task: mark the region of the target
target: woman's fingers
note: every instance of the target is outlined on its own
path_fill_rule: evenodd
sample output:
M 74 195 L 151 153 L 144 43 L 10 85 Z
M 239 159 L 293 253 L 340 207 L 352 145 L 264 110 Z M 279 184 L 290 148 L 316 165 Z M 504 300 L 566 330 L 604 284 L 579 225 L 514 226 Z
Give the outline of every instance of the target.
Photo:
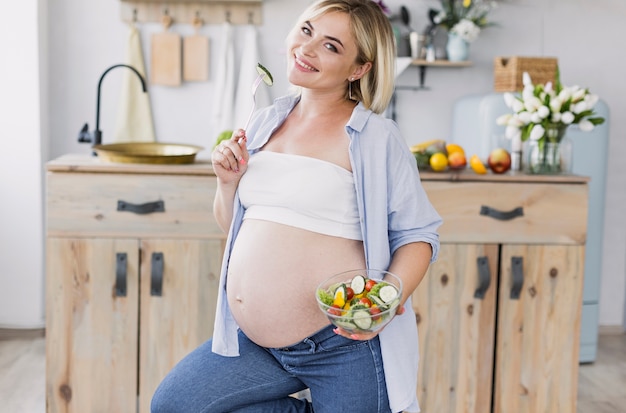
M 228 171 L 239 172 L 242 165 L 246 164 L 248 159 L 248 155 L 246 147 L 246 143 L 247 139 L 244 131 L 240 129 L 234 133 L 231 139 L 223 141 L 215 148 L 212 154 L 212 162 L 215 166 L 219 166 Z

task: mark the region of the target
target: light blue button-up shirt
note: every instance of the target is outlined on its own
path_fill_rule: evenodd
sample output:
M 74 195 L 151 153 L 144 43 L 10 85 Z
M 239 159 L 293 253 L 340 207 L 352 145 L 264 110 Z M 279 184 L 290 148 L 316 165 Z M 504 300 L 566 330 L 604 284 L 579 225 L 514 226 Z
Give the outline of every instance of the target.
M 416 162 L 394 121 L 373 113 L 359 102 L 346 126 L 346 130 L 350 138 L 349 155 L 355 183 L 367 268 L 386 270 L 389 266 L 392 255 L 400 246 L 415 242 L 426 242 L 430 244 L 433 252 L 431 262 L 436 260 L 439 248 L 438 228 L 442 220 L 429 201 L 420 181 Z M 412 312 L 411 298 L 405 304 L 405 314 L 394 318 L 379 335 L 391 410 L 395 412 L 404 411 L 414 412 L 419 411 L 416 395 L 418 358 L 419 358 L 417 327 Z M 235 239 L 242 225 L 244 210 L 236 194 L 234 202 L 233 220 L 229 232 L 221 270 L 212 348 L 214 352 L 226 356 L 239 356 L 237 333 L 238 326 L 231 313 L 226 295 L 226 278 L 228 263 Z M 262 110 L 255 116 L 248 129 L 248 150 L 253 157 L 283 122 L 300 99 L 294 95 L 276 99 L 273 105 Z

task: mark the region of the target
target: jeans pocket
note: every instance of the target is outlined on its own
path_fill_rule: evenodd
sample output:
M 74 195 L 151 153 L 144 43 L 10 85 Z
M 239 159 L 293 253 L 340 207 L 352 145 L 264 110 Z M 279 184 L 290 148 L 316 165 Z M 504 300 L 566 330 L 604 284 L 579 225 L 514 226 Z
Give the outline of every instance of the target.
M 354 351 L 368 345 L 367 341 L 358 340 L 354 340 L 346 338 L 340 335 L 334 335 L 319 342 L 317 347 L 317 351 L 322 352 L 329 352 Z

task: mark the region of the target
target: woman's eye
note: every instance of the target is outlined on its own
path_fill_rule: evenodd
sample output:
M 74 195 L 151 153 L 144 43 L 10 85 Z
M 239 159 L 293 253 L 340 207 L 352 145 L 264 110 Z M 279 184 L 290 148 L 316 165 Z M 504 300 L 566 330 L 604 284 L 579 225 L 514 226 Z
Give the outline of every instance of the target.
M 332 44 L 331 43 L 327 43 L 326 45 L 325 43 L 325 47 L 329 50 L 336 53 L 337 52 L 338 52 L 337 48 Z
M 301 31 L 303 31 L 301 32 L 307 35 L 311 35 L 311 30 L 307 27 L 302 27 Z

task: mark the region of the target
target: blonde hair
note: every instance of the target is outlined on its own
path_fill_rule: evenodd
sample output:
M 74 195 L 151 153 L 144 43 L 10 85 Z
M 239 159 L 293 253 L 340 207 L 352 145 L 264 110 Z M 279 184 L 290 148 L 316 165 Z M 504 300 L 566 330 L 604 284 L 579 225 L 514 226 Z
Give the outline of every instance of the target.
M 344 12 L 350 17 L 350 29 L 355 39 L 358 51 L 357 52 L 356 63 L 361 65 L 371 61 L 372 67 L 362 78 L 346 84 L 346 99 L 350 99 L 349 89 L 351 89 L 352 100 L 361 101 L 365 107 L 376 113 L 383 113 L 387 107 L 393 95 L 395 84 L 396 45 L 391 25 L 378 4 L 371 0 L 322 0 L 314 3 L 303 12 L 293 30 L 298 30 L 304 22 L 309 21 L 331 12 Z

